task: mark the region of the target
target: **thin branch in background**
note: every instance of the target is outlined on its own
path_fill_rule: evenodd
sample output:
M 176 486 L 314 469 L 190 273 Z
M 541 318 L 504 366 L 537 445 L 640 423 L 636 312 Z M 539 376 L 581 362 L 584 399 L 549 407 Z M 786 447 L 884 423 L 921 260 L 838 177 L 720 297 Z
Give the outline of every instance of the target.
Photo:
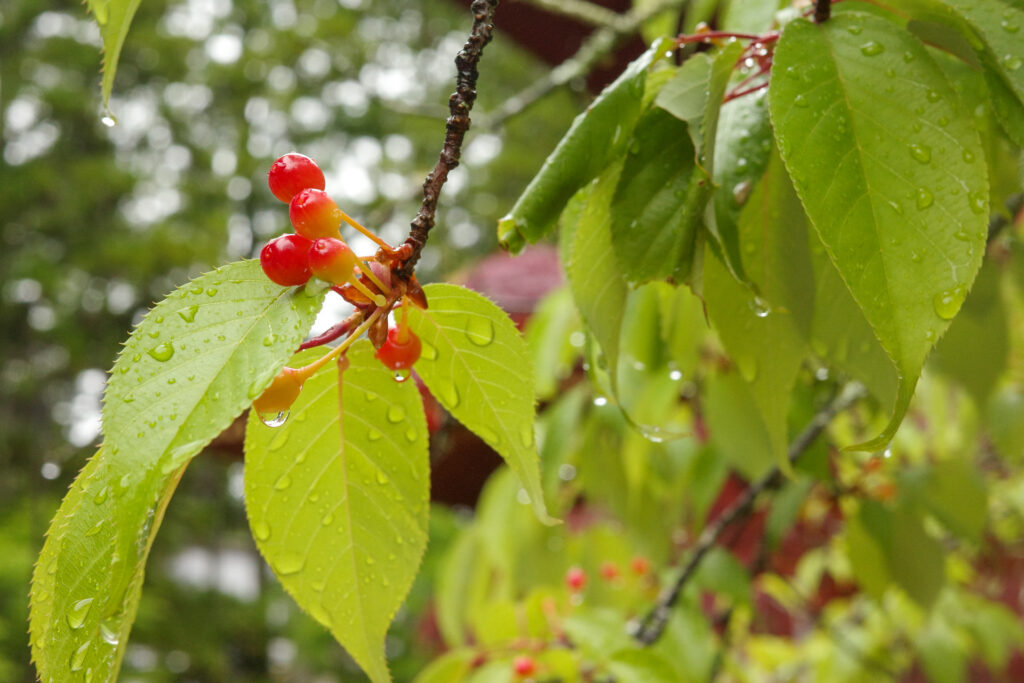
M 831 4 L 832 0 L 816 0 L 814 10 L 814 21 L 819 24 L 825 22 L 830 18 L 831 10 Z
M 987 240 L 990 242 L 994 239 L 1007 227 L 1018 220 L 1021 212 L 1024 207 L 1024 193 L 1016 193 L 1008 198 L 1005 203 L 1005 207 L 1007 211 L 1007 215 L 997 213 L 992 216 L 989 223 L 988 228 Z
M 396 275 L 408 281 L 427 241 L 429 232 L 434 225 L 439 194 L 450 172 L 459 165 L 463 141 L 471 123 L 469 115 L 476 98 L 476 85 L 479 74 L 477 68 L 485 46 L 492 40 L 494 15 L 498 5 L 498 0 L 473 0 L 471 7 L 473 15 L 473 25 L 467 41 L 455 59 L 457 71 L 456 90 L 449 98 L 449 116 L 446 122 L 446 132 L 442 149 L 438 161 L 423 183 L 423 199 L 420 209 L 411 224 L 410 234 L 400 249 L 404 249 L 406 253 Z
M 663 0 L 650 6 L 632 10 L 625 14 L 614 14 L 615 21 L 599 28 L 586 39 L 575 54 L 550 71 L 545 78 L 539 80 L 506 100 L 502 107 L 488 115 L 485 124 L 489 129 L 497 128 L 510 118 L 519 114 L 551 92 L 577 78 L 586 75 L 599 63 L 611 54 L 621 42 L 638 31 L 644 22 L 664 11 L 677 10 L 686 4 L 686 0 Z
M 529 0 L 530 4 L 554 14 L 558 14 L 571 19 L 596 27 L 613 27 L 623 18 L 619 13 L 585 0 Z
M 688 561 L 675 581 L 664 590 L 653 608 L 637 625 L 632 635 L 642 645 L 651 645 L 659 639 L 665 629 L 672 609 L 678 600 L 685 586 L 695 574 L 705 556 L 732 524 L 750 513 L 756 500 L 763 492 L 779 487 L 784 480 L 781 469 L 777 466 L 751 486 L 709 526 L 705 528 L 694 547 Z M 835 417 L 866 395 L 866 389 L 858 383 L 850 383 L 832 400 L 815 415 L 804 429 L 789 446 L 788 459 L 791 464 L 796 462 Z

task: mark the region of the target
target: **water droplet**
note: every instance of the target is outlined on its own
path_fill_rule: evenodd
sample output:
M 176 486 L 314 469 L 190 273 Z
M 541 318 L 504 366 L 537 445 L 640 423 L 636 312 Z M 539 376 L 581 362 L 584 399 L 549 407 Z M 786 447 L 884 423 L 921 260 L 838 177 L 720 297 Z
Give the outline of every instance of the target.
M 377 483 L 381 485 L 385 485 L 389 483 L 389 479 L 382 471 L 378 470 L 376 475 L 376 479 Z
M 941 292 L 935 295 L 933 302 L 935 311 L 939 317 L 948 320 L 952 319 L 960 309 L 966 294 L 965 287 L 959 286 L 952 289 Z
M 274 486 L 275 490 L 283 490 L 289 488 L 291 485 L 292 481 L 289 475 L 285 474 L 280 477 L 276 482 Z
M 286 553 L 272 563 L 277 572 L 281 575 L 289 575 L 301 571 L 304 566 L 304 557 L 294 553 Z
M 927 145 L 916 143 L 909 144 L 910 153 L 913 158 L 920 163 L 925 164 L 929 163 L 931 160 L 931 148 Z
M 752 182 L 748 179 L 741 182 L 734 186 L 732 193 L 734 202 L 739 205 L 745 204 L 750 194 L 752 187 Z
M 333 523 L 334 519 L 333 513 L 328 513 L 322 518 L 321 522 L 323 526 L 328 526 Z
M 1017 33 L 1020 28 L 1019 24 L 1013 22 L 1009 19 L 1004 19 L 999 23 L 1003 30 L 1009 33 Z
M 89 530 L 85 532 L 85 537 L 90 537 L 94 536 L 100 532 L 104 524 L 105 519 L 101 519 L 95 523 Z
M 252 530 L 257 540 L 262 541 L 268 540 L 271 534 L 271 529 L 268 523 L 262 520 L 258 520 L 252 523 Z
M 109 494 L 109 487 L 105 486 L 93 499 L 96 504 L 103 504 L 106 500 Z
M 249 399 L 257 399 L 262 393 L 266 384 L 266 379 L 259 378 L 251 382 L 247 391 L 247 395 Z
M 935 90 L 929 90 L 926 96 L 929 102 L 934 103 L 940 101 L 941 95 Z
M 866 56 L 876 56 L 884 52 L 884 45 L 875 41 L 869 41 L 861 46 L 860 49 L 861 53 Z
M 500 441 L 500 435 L 486 425 L 479 425 L 472 431 L 475 431 L 479 437 L 492 446 L 497 445 Z
M 417 431 L 413 428 L 409 428 L 405 433 L 405 437 L 410 443 L 415 442 L 417 437 Z
M 478 346 L 487 346 L 494 340 L 494 328 L 493 324 L 488 318 L 476 316 L 472 316 L 468 321 L 465 328 L 465 333 L 470 342 Z
M 421 358 L 428 360 L 436 360 L 438 355 L 437 350 L 434 346 L 421 337 Z
M 101 637 L 107 644 L 115 646 L 119 644 L 119 640 L 118 625 L 111 620 L 103 620 L 100 624 L 99 628 Z
M 1010 54 L 1006 54 L 1000 61 L 1005 68 L 1010 71 L 1016 71 L 1021 67 L 1022 61 L 1020 57 Z
M 969 232 L 963 226 L 954 233 L 954 238 L 961 241 L 970 241 L 971 237 Z
M 793 101 L 794 105 L 801 108 L 807 108 L 809 105 L 806 98 L 803 94 L 798 94 Z
M 382 436 L 381 432 L 376 429 L 371 428 L 367 434 L 368 440 L 372 442 L 380 440 Z
M 279 412 L 274 415 L 260 413 L 259 417 L 262 423 L 268 427 L 275 428 L 279 427 L 285 424 L 289 416 L 289 412 L 283 411 L 284 412 Z
M 78 629 L 82 627 L 90 607 L 95 598 L 86 598 L 76 602 L 67 613 L 67 622 L 72 629 Z
M 922 258 L 921 254 L 915 251 L 911 253 L 911 260 L 916 263 L 917 263 L 921 262 Z
M 110 128 L 116 126 L 118 122 L 116 118 L 109 113 L 105 113 L 101 118 L 101 123 L 106 127 Z
M 268 347 L 272 346 L 277 340 L 277 336 L 271 333 L 265 336 L 262 341 L 264 347 Z
M 405 410 L 400 405 L 392 405 L 388 408 L 386 416 L 388 421 L 392 423 L 398 423 L 404 420 L 406 416 Z
M 159 362 L 165 362 L 171 359 L 174 354 L 174 346 L 169 342 L 164 342 L 146 352 L 154 359 Z
M 765 318 L 770 314 L 771 310 L 770 306 L 765 300 L 758 296 L 756 296 L 748 302 L 748 306 L 757 318 Z
M 918 188 L 916 198 L 916 205 L 919 210 L 925 209 L 931 206 L 934 202 L 934 198 L 931 192 L 925 188 Z
M 911 52 L 908 51 L 903 53 L 903 61 L 907 63 L 911 62 L 915 59 L 915 55 Z
M 216 295 L 218 293 L 218 289 L 214 287 L 206 288 L 205 292 L 208 296 L 212 297 Z
M 408 368 L 396 370 L 393 374 L 393 380 L 398 383 L 402 383 L 408 380 L 411 375 L 411 372 Z
M 524 423 L 520 431 L 520 439 L 521 443 L 524 448 L 530 448 L 534 442 L 534 431 L 532 423 Z
M 984 214 L 987 210 L 988 203 L 986 194 L 983 192 L 977 191 L 979 192 L 972 192 L 969 196 L 969 204 L 971 211 L 977 214 Z
M 852 24 L 846 28 L 851 34 L 855 35 L 859 35 L 862 31 L 862 27 L 857 24 Z
M 440 389 L 438 396 L 444 406 L 450 409 L 457 407 L 460 401 L 459 393 L 453 383 L 449 380 L 441 381 Z
M 972 163 L 975 159 L 975 155 L 969 150 L 965 149 L 962 154 L 963 160 L 967 163 Z
M 85 660 L 91 643 L 87 640 L 72 655 L 70 662 L 70 671 L 75 672 L 80 671 L 84 666 Z

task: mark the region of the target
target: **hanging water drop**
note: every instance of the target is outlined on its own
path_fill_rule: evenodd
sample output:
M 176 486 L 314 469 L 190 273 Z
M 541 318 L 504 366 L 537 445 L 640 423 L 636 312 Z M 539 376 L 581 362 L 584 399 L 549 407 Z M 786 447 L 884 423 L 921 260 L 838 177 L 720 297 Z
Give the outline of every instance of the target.
M 770 307 L 766 301 L 758 296 L 756 296 L 747 303 L 749 307 L 756 317 L 761 318 L 767 317 L 771 311 Z
M 260 421 L 268 427 L 275 428 L 282 426 L 288 419 L 289 415 L 289 411 L 282 411 L 273 415 L 267 414 L 259 414 Z
M 106 112 L 101 118 L 101 123 L 106 127 L 111 128 L 117 125 L 118 121 L 110 112 Z
M 408 368 L 396 370 L 393 374 L 393 380 L 398 383 L 402 383 L 408 380 L 411 375 L 411 372 Z
M 949 320 L 953 318 L 959 310 L 964 300 L 967 291 L 960 285 L 955 288 L 937 293 L 933 299 L 934 310 L 939 317 L 945 320 Z

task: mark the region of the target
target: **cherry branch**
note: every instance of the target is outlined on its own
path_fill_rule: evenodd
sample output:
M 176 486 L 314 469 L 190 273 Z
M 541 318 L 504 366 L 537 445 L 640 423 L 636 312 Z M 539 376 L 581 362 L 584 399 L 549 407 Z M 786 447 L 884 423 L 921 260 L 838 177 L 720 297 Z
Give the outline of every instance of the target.
M 660 638 L 667 624 L 672 609 L 678 601 L 685 586 L 694 575 L 706 555 L 730 526 L 737 521 L 747 517 L 752 511 L 757 498 L 764 492 L 778 488 L 786 480 L 780 468 L 776 466 L 751 486 L 740 496 L 709 526 L 704 529 L 693 549 L 689 559 L 674 582 L 664 589 L 652 610 L 631 629 L 632 637 L 643 645 L 652 645 Z M 789 446 L 788 459 L 790 464 L 796 463 L 815 440 L 835 417 L 866 395 L 865 388 L 858 383 L 850 383 L 832 400 L 817 413 Z
M 831 10 L 831 4 L 832 0 L 816 0 L 814 8 L 814 21 L 819 24 L 825 22 L 830 18 Z
M 479 75 L 477 67 L 484 48 L 491 41 L 493 33 L 493 19 L 499 0 L 473 0 L 471 7 L 473 14 L 473 25 L 467 41 L 455 59 L 457 71 L 456 90 L 449 98 L 449 116 L 446 122 L 446 131 L 443 146 L 438 161 L 423 183 L 423 200 L 417 216 L 413 219 L 409 236 L 401 247 L 405 252 L 401 267 L 396 271 L 398 276 L 405 280 L 409 279 L 427 241 L 429 232 L 434 225 L 439 194 L 451 171 L 459 165 L 463 141 L 471 123 L 469 115 L 476 98 L 476 85 Z

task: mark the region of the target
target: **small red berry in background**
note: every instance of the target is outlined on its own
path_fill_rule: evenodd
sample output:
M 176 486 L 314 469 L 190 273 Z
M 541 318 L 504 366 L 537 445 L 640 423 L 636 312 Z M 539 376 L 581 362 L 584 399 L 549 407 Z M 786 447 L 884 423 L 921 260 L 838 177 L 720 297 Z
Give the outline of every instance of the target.
M 296 232 L 309 239 L 314 239 L 326 237 L 340 237 L 339 227 L 342 219 L 342 213 L 336 203 L 321 189 L 307 188 L 300 191 L 291 198 L 289 205 L 289 218 Z
M 340 239 L 327 237 L 317 239 L 311 243 L 308 256 L 310 268 L 313 275 L 332 284 L 342 284 L 350 281 L 355 277 L 354 270 L 358 264 L 358 259 L 354 252 Z
M 650 570 L 650 562 L 645 556 L 635 556 L 631 562 L 631 568 L 634 574 L 641 576 L 647 574 Z
M 524 655 L 515 658 L 513 664 L 514 672 L 518 677 L 523 678 L 533 675 L 536 671 L 536 663 L 531 657 Z
M 603 579 L 607 581 L 612 581 L 619 576 L 619 569 L 617 565 L 610 561 L 605 561 L 600 568 L 600 573 Z
M 572 567 L 567 572 L 565 578 L 566 584 L 570 591 L 575 593 L 582 591 L 586 584 L 587 580 L 586 574 L 582 568 L 578 567 Z
M 286 234 L 271 240 L 264 246 L 260 253 L 260 262 L 264 272 L 271 281 L 283 286 L 292 286 L 305 284 L 311 276 L 311 271 L 309 263 L 309 253 L 312 242 L 302 236 L 291 234 Z
M 296 194 L 307 188 L 313 188 L 321 190 L 325 189 L 325 178 L 323 173 L 316 163 L 308 157 L 295 153 L 290 153 L 279 158 L 272 164 L 268 174 L 268 184 L 273 194 L 282 202 L 289 203 Z
M 386 342 L 376 351 L 376 357 L 387 367 L 392 370 L 401 370 L 410 368 L 419 359 L 421 351 L 421 342 L 417 335 L 406 327 L 400 326 L 389 329 Z M 403 340 L 403 330 L 405 339 Z

